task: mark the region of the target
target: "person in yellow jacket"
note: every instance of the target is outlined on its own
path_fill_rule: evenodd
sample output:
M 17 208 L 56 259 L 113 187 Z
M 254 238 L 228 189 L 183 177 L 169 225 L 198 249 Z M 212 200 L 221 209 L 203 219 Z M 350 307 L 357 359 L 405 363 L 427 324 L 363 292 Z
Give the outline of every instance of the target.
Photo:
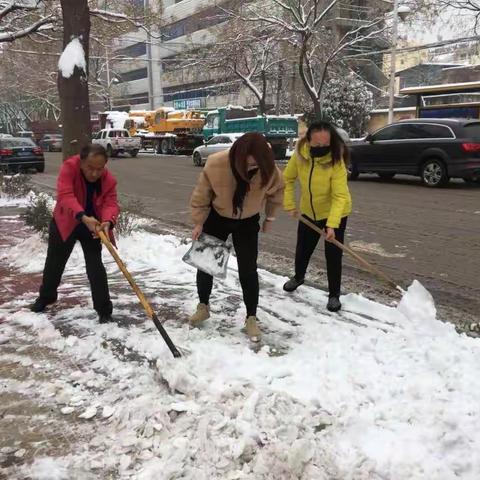
M 348 216 L 351 212 L 352 204 L 347 182 L 347 165 L 349 158 L 348 148 L 333 125 L 327 122 L 319 121 L 310 125 L 304 138 L 300 140 L 283 174 L 285 182 L 284 209 L 295 218 L 299 213 L 326 231 L 325 252 L 329 293 L 328 310 L 334 312 L 341 310 L 340 296 L 342 269 L 342 250 L 330 242 L 333 238 L 343 243 Z M 293 292 L 304 283 L 305 276 L 310 259 L 319 241 L 320 235 L 299 221 L 298 228 L 295 261 L 295 274 L 284 286 L 284 291 Z M 295 186 L 298 179 L 300 185 L 301 195 L 299 212 L 296 202 Z

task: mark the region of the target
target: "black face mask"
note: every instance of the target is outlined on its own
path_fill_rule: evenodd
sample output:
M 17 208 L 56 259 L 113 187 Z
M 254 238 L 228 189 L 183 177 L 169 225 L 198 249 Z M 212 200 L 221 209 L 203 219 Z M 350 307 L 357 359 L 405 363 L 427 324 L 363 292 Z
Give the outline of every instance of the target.
M 311 147 L 310 148 L 310 154 L 312 158 L 322 157 L 326 155 L 331 152 L 331 147 L 329 146 L 313 146 Z

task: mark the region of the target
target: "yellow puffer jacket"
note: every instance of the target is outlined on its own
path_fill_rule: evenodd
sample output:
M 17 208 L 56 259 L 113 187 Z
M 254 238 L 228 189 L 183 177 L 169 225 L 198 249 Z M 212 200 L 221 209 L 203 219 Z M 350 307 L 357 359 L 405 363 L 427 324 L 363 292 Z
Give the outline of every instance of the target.
M 296 209 L 295 185 L 297 178 L 300 183 L 301 191 L 300 212 L 315 221 L 327 219 L 327 227 L 338 228 L 342 218 L 349 215 L 352 209 L 352 204 L 347 182 L 347 171 L 343 161 L 332 165 L 331 154 L 311 160 L 310 147 L 307 141 L 300 141 L 297 149 L 292 156 L 283 174 L 286 184 L 284 198 L 284 207 L 287 211 Z

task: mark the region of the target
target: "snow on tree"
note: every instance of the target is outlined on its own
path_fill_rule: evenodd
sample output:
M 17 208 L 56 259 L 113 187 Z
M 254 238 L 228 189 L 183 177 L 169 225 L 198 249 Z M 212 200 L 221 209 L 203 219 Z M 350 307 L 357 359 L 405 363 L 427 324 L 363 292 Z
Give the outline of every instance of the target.
M 366 131 L 368 122 L 373 106 L 373 94 L 359 77 L 352 73 L 346 76 L 338 75 L 333 76 L 325 85 L 325 92 L 322 109 L 324 117 L 337 125 L 347 131 L 352 138 L 363 136 Z
M 0 43 L 17 42 L 27 39 L 31 42 L 33 51 L 29 52 L 41 57 L 49 46 L 62 44 L 63 55 L 60 74 L 57 81 L 62 115 L 63 133 L 63 153 L 65 157 L 78 152 L 81 147 L 90 141 L 91 135 L 89 85 L 90 78 L 89 73 L 90 40 L 99 45 L 110 42 L 112 38 L 132 30 L 141 29 L 148 31 L 157 18 L 156 13 L 159 9 L 160 2 L 152 1 L 149 9 L 140 8 L 137 0 L 121 0 L 115 3 L 115 10 L 108 9 L 107 2 L 100 2 L 96 0 L 32 0 L 14 1 L 0 0 Z M 42 61 L 39 65 L 37 75 L 48 75 L 52 72 L 41 72 Z M 75 62 L 70 61 L 70 50 L 78 57 Z M 95 79 L 98 83 L 101 73 L 95 71 Z M 94 36 L 89 33 L 93 24 L 95 28 Z M 22 91 L 22 82 L 19 78 L 19 90 Z M 99 93 L 103 89 L 95 88 Z M 100 3 L 103 9 L 98 8 Z
M 331 65 L 340 59 L 343 54 L 354 47 L 363 48 L 368 41 L 381 35 L 385 29 L 384 13 L 381 9 L 365 8 L 350 8 L 352 20 L 346 28 L 335 30 L 335 18 L 339 14 L 337 10 L 343 8 L 341 3 L 337 0 L 327 3 L 323 0 L 300 0 L 295 2 L 280 0 L 263 0 L 245 4 L 240 15 L 245 22 L 257 22 L 269 25 L 278 29 L 287 44 L 293 48 L 297 56 L 298 72 L 303 85 L 313 104 L 313 108 L 316 116 L 322 116 L 322 91 L 328 76 L 328 71 Z

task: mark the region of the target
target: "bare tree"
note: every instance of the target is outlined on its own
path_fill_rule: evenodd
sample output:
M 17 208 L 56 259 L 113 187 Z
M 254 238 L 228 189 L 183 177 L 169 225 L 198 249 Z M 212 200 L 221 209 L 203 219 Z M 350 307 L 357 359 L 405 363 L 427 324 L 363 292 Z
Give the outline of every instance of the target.
M 212 72 L 212 76 L 230 75 L 237 78 L 244 87 L 248 88 L 257 100 L 259 112 L 264 115 L 268 112 L 267 97 L 268 93 L 273 90 L 274 86 L 281 74 L 281 65 L 284 61 L 281 39 L 278 34 L 278 30 L 269 25 L 259 23 L 245 22 L 239 17 L 232 17 L 229 22 L 223 26 L 213 31 L 217 41 L 211 45 L 202 49 L 197 49 L 189 53 L 190 60 L 184 61 L 180 68 L 199 68 L 208 72 Z
M 322 92 L 327 76 L 330 65 L 345 52 L 354 46 L 364 43 L 370 39 L 380 35 L 384 30 L 384 19 L 381 14 L 367 20 L 367 14 L 359 21 L 352 22 L 353 26 L 344 33 L 340 34 L 336 32 L 332 15 L 339 1 L 333 0 L 328 4 L 321 0 L 301 0 L 297 1 L 279 0 L 266 0 L 261 2 L 247 3 L 242 11 L 242 17 L 245 22 L 260 22 L 279 29 L 288 43 L 296 50 L 298 58 L 298 72 L 303 85 L 313 104 L 313 110 L 317 116 L 321 116 L 322 110 Z
M 0 43 L 5 42 L 11 42 L 29 36 L 36 35 L 40 38 L 45 36 L 48 32 L 54 29 L 58 21 L 58 2 L 45 0 L 37 0 L 33 2 L 8 0 L 0 0 Z
M 90 34 L 91 26 L 97 24 L 94 39 L 111 37 L 137 29 L 149 31 L 149 27 L 156 19 L 151 10 L 137 10 L 138 2 L 131 0 L 121 0 L 115 3 L 115 10 L 108 9 L 107 0 L 36 0 L 28 1 L 0 0 L 0 43 L 17 42 L 22 39 L 28 39 L 43 46 L 47 43 L 55 44 L 62 41 L 64 52 L 67 48 L 63 61 L 65 65 L 65 57 L 74 52 L 77 58 L 77 62 L 70 62 L 71 69 L 61 68 L 58 77 L 58 88 L 60 99 L 64 136 L 64 157 L 77 153 L 81 147 L 90 141 L 91 132 L 89 98 L 89 68 Z

